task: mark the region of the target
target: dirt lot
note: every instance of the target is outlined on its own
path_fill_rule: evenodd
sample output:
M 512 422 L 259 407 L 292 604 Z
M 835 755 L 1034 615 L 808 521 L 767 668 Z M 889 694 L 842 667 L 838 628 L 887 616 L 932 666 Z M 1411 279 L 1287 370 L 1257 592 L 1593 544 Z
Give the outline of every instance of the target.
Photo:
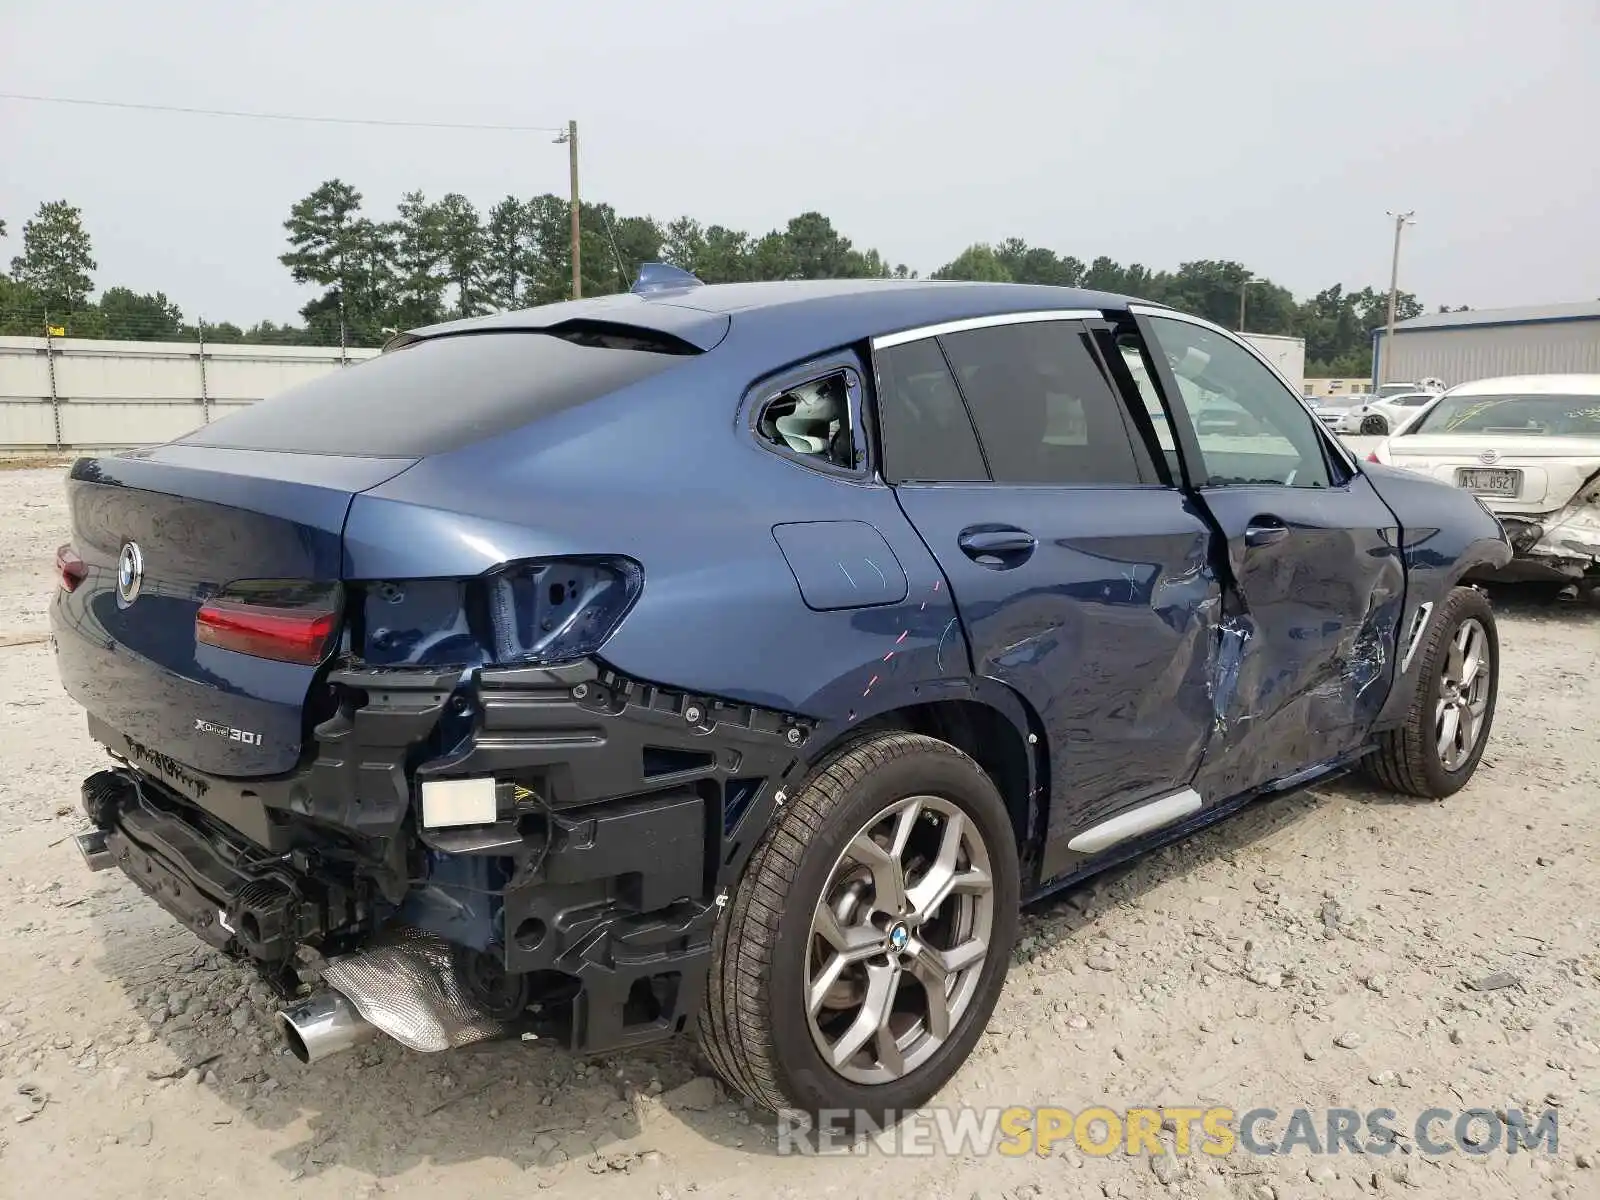
M 1406 1195 L 1463 1198 L 1600 1195 L 1600 987 L 1596 716 L 1600 706 L 1600 621 L 1594 613 L 1499 595 L 1505 679 L 1494 737 L 1474 785 L 1443 804 L 1403 802 L 1346 782 L 1248 810 L 1221 828 L 1029 912 L 1009 984 L 978 1053 L 939 1099 L 939 1104 L 1184 1105 L 1393 1108 L 1403 1131 L 1424 1108 L 1558 1110 L 1558 1153 L 1353 1156 L 1091 1157 L 1062 1149 L 1048 1157 L 777 1157 L 771 1126 L 715 1094 L 688 1042 L 643 1055 L 584 1064 L 540 1046 L 498 1045 L 430 1058 L 383 1041 L 308 1069 L 278 1051 L 263 987 L 202 948 L 116 873 L 88 874 L 68 837 L 81 826 L 75 785 L 103 762 L 57 682 L 44 632 L 52 553 L 66 532 L 58 471 L 0 471 L 0 875 L 12 890 L 0 921 L 0 1191 L 7 1195 L 525 1196 L 541 1188 L 582 1197 L 1248 1197 Z M 1509 971 L 1512 985 L 1480 992 L 1468 984 Z

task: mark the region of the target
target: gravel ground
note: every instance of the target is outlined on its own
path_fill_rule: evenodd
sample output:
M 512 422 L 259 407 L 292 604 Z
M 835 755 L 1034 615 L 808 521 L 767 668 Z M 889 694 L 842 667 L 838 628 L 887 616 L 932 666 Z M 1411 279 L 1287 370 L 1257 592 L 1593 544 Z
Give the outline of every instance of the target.
M 1029 912 L 1005 994 L 976 1055 L 939 1098 L 940 1105 L 1088 1104 L 1394 1108 L 1404 1124 L 1427 1107 L 1558 1110 L 1557 1153 L 1356 1156 L 1088 1157 L 1071 1150 L 1044 1157 L 777 1157 L 771 1124 L 722 1097 L 687 1041 L 644 1054 L 584 1063 L 539 1046 L 503 1045 L 423 1057 L 381 1041 L 309 1069 L 278 1051 L 263 986 L 200 946 L 116 873 L 88 874 L 68 838 L 80 826 L 76 781 L 103 762 L 57 682 L 44 634 L 52 552 L 66 534 L 59 470 L 0 471 L 0 756 L 0 874 L 13 890 L 0 918 L 0 1193 L 284 1196 L 522 1196 L 541 1188 L 579 1197 L 1051 1196 L 1278 1198 L 1387 1194 L 1451 1197 L 1600 1197 L 1600 982 L 1595 712 L 1600 702 L 1600 624 L 1593 613 L 1499 594 L 1505 675 L 1495 734 L 1475 783 L 1444 804 L 1403 801 L 1345 782 L 1249 809 L 1223 826 Z M 1471 988 L 1499 971 L 1511 986 Z

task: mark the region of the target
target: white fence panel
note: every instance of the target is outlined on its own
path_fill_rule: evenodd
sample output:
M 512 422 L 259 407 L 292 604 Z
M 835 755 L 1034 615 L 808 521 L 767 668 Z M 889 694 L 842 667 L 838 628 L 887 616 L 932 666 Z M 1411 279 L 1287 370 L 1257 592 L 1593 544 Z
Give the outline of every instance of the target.
M 277 346 L 123 341 L 0 336 L 0 453 L 123 448 L 164 442 L 188 433 L 202 424 L 295 385 L 376 355 L 377 350 L 313 346 Z

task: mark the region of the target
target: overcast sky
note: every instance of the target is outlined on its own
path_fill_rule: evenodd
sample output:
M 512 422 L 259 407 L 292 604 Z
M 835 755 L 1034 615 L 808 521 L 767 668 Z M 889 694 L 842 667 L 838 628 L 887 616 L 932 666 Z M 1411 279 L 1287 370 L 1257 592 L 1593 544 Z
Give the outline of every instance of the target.
M 1592 125 L 1600 106 L 1600 3 L 1590 0 L 1342 0 L 1338 3 L 1033 0 L 988 4 L 901 0 L 543 4 L 512 0 L 233 3 L 193 0 L 78 0 L 69 6 L 0 0 L 0 90 L 158 104 L 420 120 L 580 126 L 584 197 L 665 220 L 685 213 L 759 234 L 813 208 L 855 242 L 927 273 L 971 243 L 1017 236 L 1087 260 L 1100 254 L 1166 269 L 1192 258 L 1235 258 L 1304 296 L 1332 283 L 1387 285 L 1391 229 L 1385 209 L 1416 209 L 1403 249 L 1401 284 L 1426 303 L 1487 307 L 1600 298 L 1600 167 Z M 99 264 L 96 285 L 165 291 L 192 319 L 289 319 L 310 296 L 278 262 L 288 206 L 330 176 L 355 184 L 372 216 L 388 217 L 403 190 L 461 191 L 478 204 L 567 188 L 566 153 L 545 134 L 458 133 L 250 121 L 0 101 L 0 255 L 18 254 L 22 224 L 42 200 L 65 198 L 82 207 Z

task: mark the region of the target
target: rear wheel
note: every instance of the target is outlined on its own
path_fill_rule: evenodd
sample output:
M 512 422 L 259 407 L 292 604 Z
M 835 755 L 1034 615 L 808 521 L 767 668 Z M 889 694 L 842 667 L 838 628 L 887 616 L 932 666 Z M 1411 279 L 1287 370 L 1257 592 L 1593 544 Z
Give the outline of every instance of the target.
M 1401 727 L 1383 734 L 1378 749 L 1364 764 L 1367 773 L 1382 785 L 1394 791 L 1435 798 L 1449 796 L 1469 782 L 1481 758 L 1493 720 L 1498 690 L 1498 636 L 1490 602 L 1474 588 L 1455 587 L 1433 614 L 1411 669 L 1417 675 L 1413 700 Z
M 926 736 L 896 732 L 867 737 L 830 755 L 783 808 L 757 849 L 718 928 L 700 1035 L 709 1059 L 730 1085 L 771 1109 L 845 1109 L 881 1113 L 921 1105 L 958 1070 L 983 1030 L 1003 984 L 1018 923 L 1019 887 L 1017 853 L 1009 815 L 991 780 L 971 758 L 948 744 Z
M 1371 414 L 1362 419 L 1359 430 L 1362 435 L 1375 436 L 1383 436 L 1388 434 L 1389 430 L 1388 422 L 1381 415 Z

